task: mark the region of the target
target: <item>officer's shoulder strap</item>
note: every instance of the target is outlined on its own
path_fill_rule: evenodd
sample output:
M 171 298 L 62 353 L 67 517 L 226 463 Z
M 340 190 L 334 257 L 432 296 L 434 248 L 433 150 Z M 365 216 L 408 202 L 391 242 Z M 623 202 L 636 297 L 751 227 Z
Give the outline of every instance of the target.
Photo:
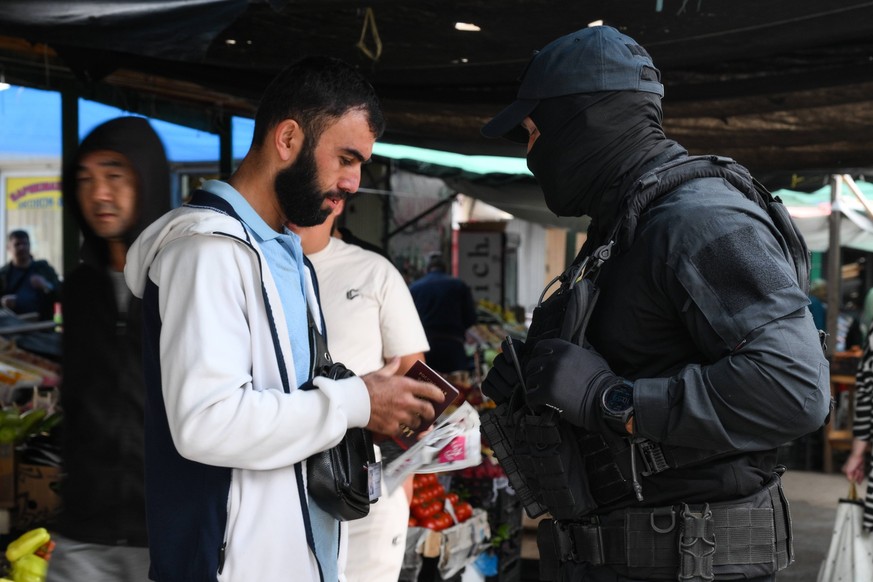
M 773 195 L 741 165 L 727 157 L 711 155 L 683 157 L 656 167 L 639 178 L 634 184 L 625 213 L 616 228 L 615 235 L 621 237 L 621 245 L 625 248 L 632 243 L 640 215 L 654 202 L 690 180 L 701 178 L 720 177 L 724 179 L 767 213 L 775 227 L 782 236 L 780 243 L 783 253 L 793 266 L 798 284 L 805 293 L 809 291 L 810 255 L 802 235 L 781 200 Z

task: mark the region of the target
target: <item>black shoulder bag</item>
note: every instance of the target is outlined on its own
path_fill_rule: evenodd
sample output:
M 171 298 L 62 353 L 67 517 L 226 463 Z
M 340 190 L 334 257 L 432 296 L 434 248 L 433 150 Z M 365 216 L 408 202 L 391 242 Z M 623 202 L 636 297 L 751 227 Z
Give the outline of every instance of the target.
M 368 515 L 371 502 L 368 481 L 368 467 L 376 462 L 371 432 L 364 428 L 351 428 L 336 446 L 313 455 L 307 459 L 307 488 L 310 495 L 321 508 L 340 521 L 359 519 Z M 324 336 L 317 330 L 310 312 L 307 308 L 310 334 L 310 348 L 312 352 L 312 362 L 311 377 L 323 376 L 336 380 L 356 375 L 342 364 L 333 362 L 327 348 Z

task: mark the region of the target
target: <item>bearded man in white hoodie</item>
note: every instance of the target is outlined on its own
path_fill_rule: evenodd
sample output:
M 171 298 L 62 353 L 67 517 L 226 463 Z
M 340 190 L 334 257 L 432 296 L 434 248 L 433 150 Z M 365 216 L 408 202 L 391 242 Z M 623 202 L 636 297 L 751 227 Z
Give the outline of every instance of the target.
M 287 222 L 305 226 L 322 223 L 339 200 L 358 189 L 361 170 L 385 124 L 372 86 L 354 68 L 334 58 L 312 57 L 297 62 L 278 75 L 265 92 L 256 115 L 252 147 L 228 182 L 210 181 L 184 206 L 160 218 L 133 244 L 124 273 L 133 292 L 143 298 L 146 392 L 146 491 L 152 578 L 160 582 L 229 582 L 344 579 L 344 541 L 338 521 L 312 501 L 305 486 L 306 458 L 337 444 L 349 428 L 364 427 L 381 434 L 398 435 L 402 425 L 417 426 L 434 418 L 432 402 L 442 401 L 441 392 L 433 386 L 394 374 L 398 360 L 371 374 L 339 380 L 311 377 L 308 317 L 324 332 L 314 276 L 296 235 L 282 226 Z

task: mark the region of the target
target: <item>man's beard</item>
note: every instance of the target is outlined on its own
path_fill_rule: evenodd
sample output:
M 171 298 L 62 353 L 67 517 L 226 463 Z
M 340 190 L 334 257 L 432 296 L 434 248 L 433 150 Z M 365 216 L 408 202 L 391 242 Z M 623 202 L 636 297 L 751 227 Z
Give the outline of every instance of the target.
M 279 171 L 275 177 L 274 186 L 280 207 L 287 221 L 301 227 L 306 227 L 320 225 L 330 216 L 332 210 L 323 207 L 326 197 L 341 196 L 338 192 L 324 192 L 320 190 L 318 183 L 318 172 L 314 157 L 314 147 L 304 144 L 297 160 L 286 169 Z

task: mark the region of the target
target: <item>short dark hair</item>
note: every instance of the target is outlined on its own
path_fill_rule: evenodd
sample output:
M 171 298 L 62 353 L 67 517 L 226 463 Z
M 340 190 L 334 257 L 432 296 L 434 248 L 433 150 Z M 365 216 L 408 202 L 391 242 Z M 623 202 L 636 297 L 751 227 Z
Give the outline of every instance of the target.
M 428 259 L 426 267 L 426 272 L 439 271 L 445 272 L 447 270 L 447 266 L 445 261 L 442 255 L 438 253 L 433 253 Z
M 286 119 L 293 119 L 301 125 L 306 136 L 313 138 L 314 144 L 331 121 L 335 121 L 351 110 L 361 110 L 367 113 L 371 131 L 377 139 L 382 136 L 385 123 L 379 102 L 374 89 L 361 73 L 344 61 L 330 57 L 305 57 L 287 67 L 274 78 L 263 94 L 255 118 L 252 147 L 257 148 L 263 143 L 269 131 Z
M 8 240 L 19 239 L 25 239 L 30 240 L 29 233 L 24 230 L 18 229 L 10 232 L 8 236 Z

